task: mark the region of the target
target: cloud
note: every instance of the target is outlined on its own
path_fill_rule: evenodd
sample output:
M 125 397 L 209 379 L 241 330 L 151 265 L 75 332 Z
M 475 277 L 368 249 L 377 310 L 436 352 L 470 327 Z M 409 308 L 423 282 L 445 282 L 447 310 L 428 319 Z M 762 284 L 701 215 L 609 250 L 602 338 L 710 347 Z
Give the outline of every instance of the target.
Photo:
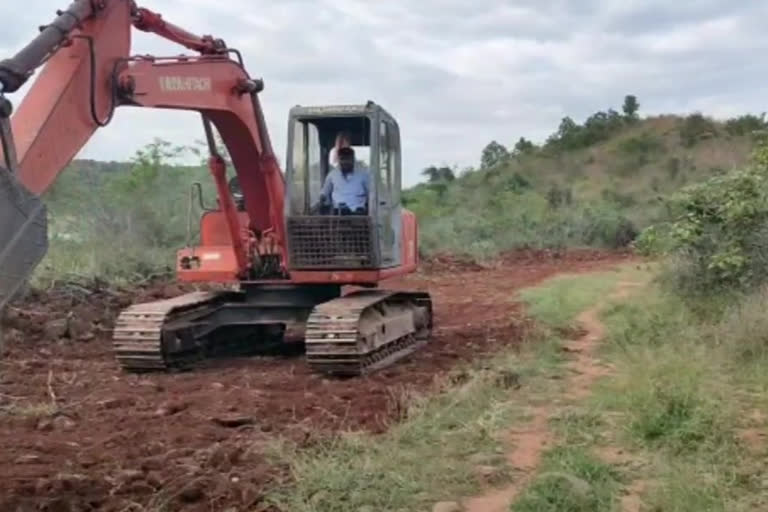
M 667 0 L 520 0 L 513 3 L 500 0 L 440 0 L 370 2 L 359 0 L 285 0 L 281 2 L 234 0 L 219 3 L 202 0 L 146 0 L 146 7 L 162 13 L 165 18 L 194 32 L 217 35 L 242 51 L 251 75 L 266 79 L 262 100 L 274 145 L 284 161 L 287 112 L 294 104 L 361 103 L 371 98 L 385 106 L 400 121 L 406 185 L 418 181 L 421 169 L 432 164 L 477 165 L 482 148 L 492 139 L 510 145 L 521 136 L 541 141 L 554 130 L 566 114 L 580 121 L 598 109 L 619 108 L 625 94 L 637 94 L 644 114 L 699 110 L 721 116 L 764 111 L 766 66 L 758 59 L 768 48 L 768 36 L 761 25 L 768 14 L 768 5 L 763 0 L 675 2 Z M 83 150 L 80 156 L 104 159 L 123 159 L 156 136 L 184 144 L 202 136 L 197 115 L 187 112 L 120 110 L 112 125 L 98 133 Z M 50 0 L 27 0 L 24 10 L 0 5 L 0 18 L 7 22 L 0 36 L 0 49 L 6 54 L 36 34 L 37 26 L 52 19 Z M 134 52 L 164 55 L 179 53 L 180 49 L 152 35 L 136 34 Z

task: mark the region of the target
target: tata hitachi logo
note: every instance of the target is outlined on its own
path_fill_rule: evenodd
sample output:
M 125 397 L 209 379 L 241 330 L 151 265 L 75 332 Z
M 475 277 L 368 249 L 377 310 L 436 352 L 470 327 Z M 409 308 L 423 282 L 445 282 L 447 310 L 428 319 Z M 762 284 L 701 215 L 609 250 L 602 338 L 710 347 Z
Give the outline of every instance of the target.
M 212 87 L 211 78 L 207 77 L 170 76 L 159 76 L 160 87 L 163 92 L 203 92 L 210 91 Z

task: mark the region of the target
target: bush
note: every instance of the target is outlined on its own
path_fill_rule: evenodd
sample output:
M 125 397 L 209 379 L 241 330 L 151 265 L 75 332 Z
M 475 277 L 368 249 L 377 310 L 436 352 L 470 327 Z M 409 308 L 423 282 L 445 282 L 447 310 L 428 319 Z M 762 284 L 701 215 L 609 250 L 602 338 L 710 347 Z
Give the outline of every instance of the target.
M 619 143 L 619 150 L 626 155 L 634 156 L 642 154 L 646 155 L 660 152 L 664 149 L 664 145 L 660 139 L 649 133 L 643 133 L 642 135 L 628 138 Z
M 195 201 L 189 230 L 188 209 L 191 183 L 198 181 L 202 183 L 205 196 L 210 204 L 215 195 L 209 173 L 204 166 L 181 167 L 169 164 L 172 159 L 193 148 L 175 148 L 160 139 L 138 151 L 132 160 L 118 166 L 107 164 L 101 167 L 91 163 L 75 162 L 44 198 L 49 207 L 51 220 L 51 248 L 35 276 L 39 279 L 54 279 L 63 275 L 87 278 L 100 277 L 115 281 L 140 281 L 159 274 L 167 274 L 175 268 L 175 251 L 190 242 L 196 244 L 200 211 Z
M 700 113 L 693 113 L 684 119 L 679 130 L 682 144 L 686 147 L 693 147 L 700 139 L 711 137 L 716 137 L 718 133 L 715 123 L 711 119 L 707 118 Z
M 768 164 L 768 147 L 763 146 L 754 155 L 754 164 L 746 168 L 715 176 L 702 183 L 685 188 L 671 198 L 669 206 L 674 218 L 670 222 L 652 226 L 641 235 L 638 245 L 644 252 L 662 251 L 674 256 L 675 266 L 671 281 L 678 289 L 690 292 L 711 292 L 718 289 L 750 290 L 766 281 L 768 268 Z
M 750 114 L 744 115 L 727 120 L 725 124 L 725 130 L 729 135 L 738 136 L 748 135 L 761 130 L 768 128 L 768 124 L 765 120 L 765 112 L 760 117 Z

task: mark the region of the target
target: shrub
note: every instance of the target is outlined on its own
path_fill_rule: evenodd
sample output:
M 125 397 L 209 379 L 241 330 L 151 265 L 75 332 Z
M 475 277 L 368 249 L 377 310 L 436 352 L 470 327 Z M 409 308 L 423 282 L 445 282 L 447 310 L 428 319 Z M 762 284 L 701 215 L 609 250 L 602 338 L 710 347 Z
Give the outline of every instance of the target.
M 673 217 L 670 222 L 650 227 L 641 236 L 638 245 L 646 252 L 662 250 L 673 255 L 677 264 L 671 280 L 678 289 L 690 292 L 710 292 L 717 289 L 750 289 L 765 282 L 768 268 L 768 190 L 768 147 L 763 146 L 753 155 L 754 165 L 712 177 L 706 181 L 683 189 L 672 197 L 669 204 Z
M 646 155 L 660 152 L 664 149 L 664 145 L 660 139 L 649 133 L 644 133 L 641 135 L 628 138 L 619 143 L 619 150 L 624 154 L 633 156 L 642 154 Z
M 758 117 L 752 114 L 749 114 L 729 119 L 725 123 L 725 130 L 729 135 L 736 136 L 741 136 L 750 134 L 768 128 L 768 124 L 765 120 L 765 112 Z
M 700 113 L 693 113 L 686 117 L 683 121 L 679 130 L 682 144 L 686 147 L 692 147 L 700 140 L 704 138 L 717 136 L 717 129 L 715 124 L 711 119 L 707 118 Z
M 681 167 L 681 160 L 677 157 L 671 157 L 667 162 L 666 168 L 668 176 L 669 176 L 670 180 L 674 181 L 678 177 Z

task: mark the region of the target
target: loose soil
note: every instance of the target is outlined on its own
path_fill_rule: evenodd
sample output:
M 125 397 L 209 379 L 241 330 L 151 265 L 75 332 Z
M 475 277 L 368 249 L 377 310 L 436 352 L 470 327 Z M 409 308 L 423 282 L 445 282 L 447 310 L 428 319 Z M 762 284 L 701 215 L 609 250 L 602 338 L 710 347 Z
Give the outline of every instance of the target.
M 627 254 L 584 251 L 557 253 L 531 251 L 510 254 L 489 265 L 478 265 L 443 257 L 427 263 L 419 273 L 386 286 L 431 291 L 436 308 L 436 329 L 430 345 L 393 367 L 361 379 L 327 379 L 309 372 L 299 354 L 214 361 L 195 371 L 171 374 L 132 375 L 119 371 L 111 353 L 110 330 L 118 311 L 132 302 L 173 296 L 187 291 L 176 284 L 157 283 L 129 291 L 115 291 L 106 286 L 57 285 L 53 290 L 32 293 L 7 311 L 3 324 L 4 343 L 0 377 L 0 510 L 101 511 L 164 510 L 259 510 L 265 488 L 290 477 L 286 469 L 267 462 L 263 448 L 268 440 L 284 436 L 306 446 L 339 431 L 354 429 L 380 433 L 403 417 L 403 398 L 412 392 L 427 393 L 448 380 L 458 365 L 519 343 L 528 323 L 512 300 L 516 288 L 527 287 L 557 273 L 595 270 L 631 257 Z

